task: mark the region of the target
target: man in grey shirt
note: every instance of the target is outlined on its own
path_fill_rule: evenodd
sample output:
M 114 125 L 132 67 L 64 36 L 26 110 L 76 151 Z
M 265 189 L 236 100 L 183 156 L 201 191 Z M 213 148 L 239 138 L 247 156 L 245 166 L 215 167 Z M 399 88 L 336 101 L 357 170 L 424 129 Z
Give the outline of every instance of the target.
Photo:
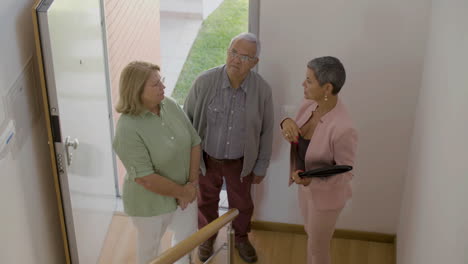
M 201 74 L 194 82 L 184 105 L 184 109 L 192 123 L 202 139 L 203 157 L 200 168 L 198 206 L 199 207 L 198 224 L 200 229 L 218 217 L 219 194 L 221 190 L 224 178 L 226 182 L 229 206 L 240 211 L 239 216 L 232 222 L 236 235 L 236 247 L 239 251 L 240 256 L 248 263 L 257 262 L 257 256 L 255 250 L 249 241 L 247 234 L 250 230 L 250 223 L 254 207 L 251 195 L 251 184 L 259 184 L 265 176 L 271 155 L 273 134 L 273 105 L 271 88 L 261 76 L 252 70 L 258 62 L 258 57 L 260 50 L 260 44 L 256 36 L 250 33 L 242 33 L 232 39 L 227 55 L 226 64 L 209 70 Z M 199 246 L 199 257 L 201 261 L 206 261 L 213 253 L 214 236 Z

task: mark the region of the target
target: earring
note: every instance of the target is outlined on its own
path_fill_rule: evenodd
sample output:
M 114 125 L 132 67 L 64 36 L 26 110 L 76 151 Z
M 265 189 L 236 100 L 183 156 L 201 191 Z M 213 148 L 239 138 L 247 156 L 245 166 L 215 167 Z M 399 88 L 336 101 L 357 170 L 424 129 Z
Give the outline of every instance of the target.
M 328 98 L 326 94 L 324 100 L 324 101 L 328 101 Z

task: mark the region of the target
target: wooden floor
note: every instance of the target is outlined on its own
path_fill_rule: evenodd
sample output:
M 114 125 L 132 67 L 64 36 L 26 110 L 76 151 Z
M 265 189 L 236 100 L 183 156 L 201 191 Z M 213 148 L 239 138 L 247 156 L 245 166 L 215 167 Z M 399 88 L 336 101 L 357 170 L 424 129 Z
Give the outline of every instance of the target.
M 257 264 L 299 264 L 306 263 L 306 251 L 307 237 L 303 235 L 279 232 L 275 232 L 252 230 L 249 236 L 252 243 L 255 247 L 259 258 Z M 395 248 L 393 244 L 343 239 L 333 239 L 331 247 L 332 261 L 333 264 L 395 264 Z M 99 264 L 126 264 L 135 263 L 136 255 L 136 232 L 131 222 L 129 217 L 121 215 L 115 215 L 112 222 L 100 259 Z M 222 250 L 210 263 L 215 264 L 222 264 L 227 263 L 226 258 L 226 250 Z M 215 248 L 221 246 L 226 240 L 226 234 L 225 229 L 221 229 L 215 244 Z M 168 249 L 171 234 L 168 233 L 163 237 L 162 250 Z M 241 264 L 245 263 L 239 258 L 237 251 L 235 254 L 235 264 Z M 201 264 L 193 251 L 194 260 L 196 264 Z

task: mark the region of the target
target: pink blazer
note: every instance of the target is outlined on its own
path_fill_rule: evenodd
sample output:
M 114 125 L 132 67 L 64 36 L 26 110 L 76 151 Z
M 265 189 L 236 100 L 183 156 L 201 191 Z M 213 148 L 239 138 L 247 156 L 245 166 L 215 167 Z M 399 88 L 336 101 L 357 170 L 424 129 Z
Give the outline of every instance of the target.
M 305 169 L 309 170 L 328 165 L 347 165 L 354 166 L 354 162 L 357 148 L 358 137 L 349 114 L 341 100 L 339 98 L 337 105 L 329 112 L 323 116 L 315 129 L 306 153 L 305 160 Z M 319 210 L 335 210 L 344 207 L 347 201 L 352 195 L 350 183 L 353 176 L 352 171 L 347 173 L 335 175 L 323 180 L 314 177 L 312 181 L 308 186 L 299 185 L 299 199 L 308 199 L 312 201 L 315 208 Z M 295 121 L 300 128 L 306 123 L 317 106 L 316 102 L 309 100 L 304 100 L 298 112 Z M 296 170 L 296 145 L 291 144 L 290 167 L 291 172 Z

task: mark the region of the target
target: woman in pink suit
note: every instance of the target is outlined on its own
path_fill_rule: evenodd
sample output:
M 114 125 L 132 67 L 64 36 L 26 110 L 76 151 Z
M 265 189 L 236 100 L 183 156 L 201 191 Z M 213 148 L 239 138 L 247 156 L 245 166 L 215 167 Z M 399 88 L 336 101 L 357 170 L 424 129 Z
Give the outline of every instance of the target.
M 339 214 L 352 194 L 350 184 L 353 174 L 349 172 L 328 177 L 324 179 L 314 178 L 300 178 L 297 174 L 301 171 L 305 171 L 331 165 L 354 165 L 357 143 L 357 134 L 349 114 L 338 95 L 346 79 L 345 69 L 340 61 L 333 57 L 322 57 L 311 60 L 307 65 L 306 78 L 303 83 L 305 99 L 300 108 L 295 119 L 287 118 L 281 122 L 282 135 L 291 144 L 290 177 L 289 184 L 295 183 L 299 185 L 298 192 L 299 205 L 304 219 L 305 230 L 308 236 L 308 247 L 307 264 L 330 264 L 330 244 Z

